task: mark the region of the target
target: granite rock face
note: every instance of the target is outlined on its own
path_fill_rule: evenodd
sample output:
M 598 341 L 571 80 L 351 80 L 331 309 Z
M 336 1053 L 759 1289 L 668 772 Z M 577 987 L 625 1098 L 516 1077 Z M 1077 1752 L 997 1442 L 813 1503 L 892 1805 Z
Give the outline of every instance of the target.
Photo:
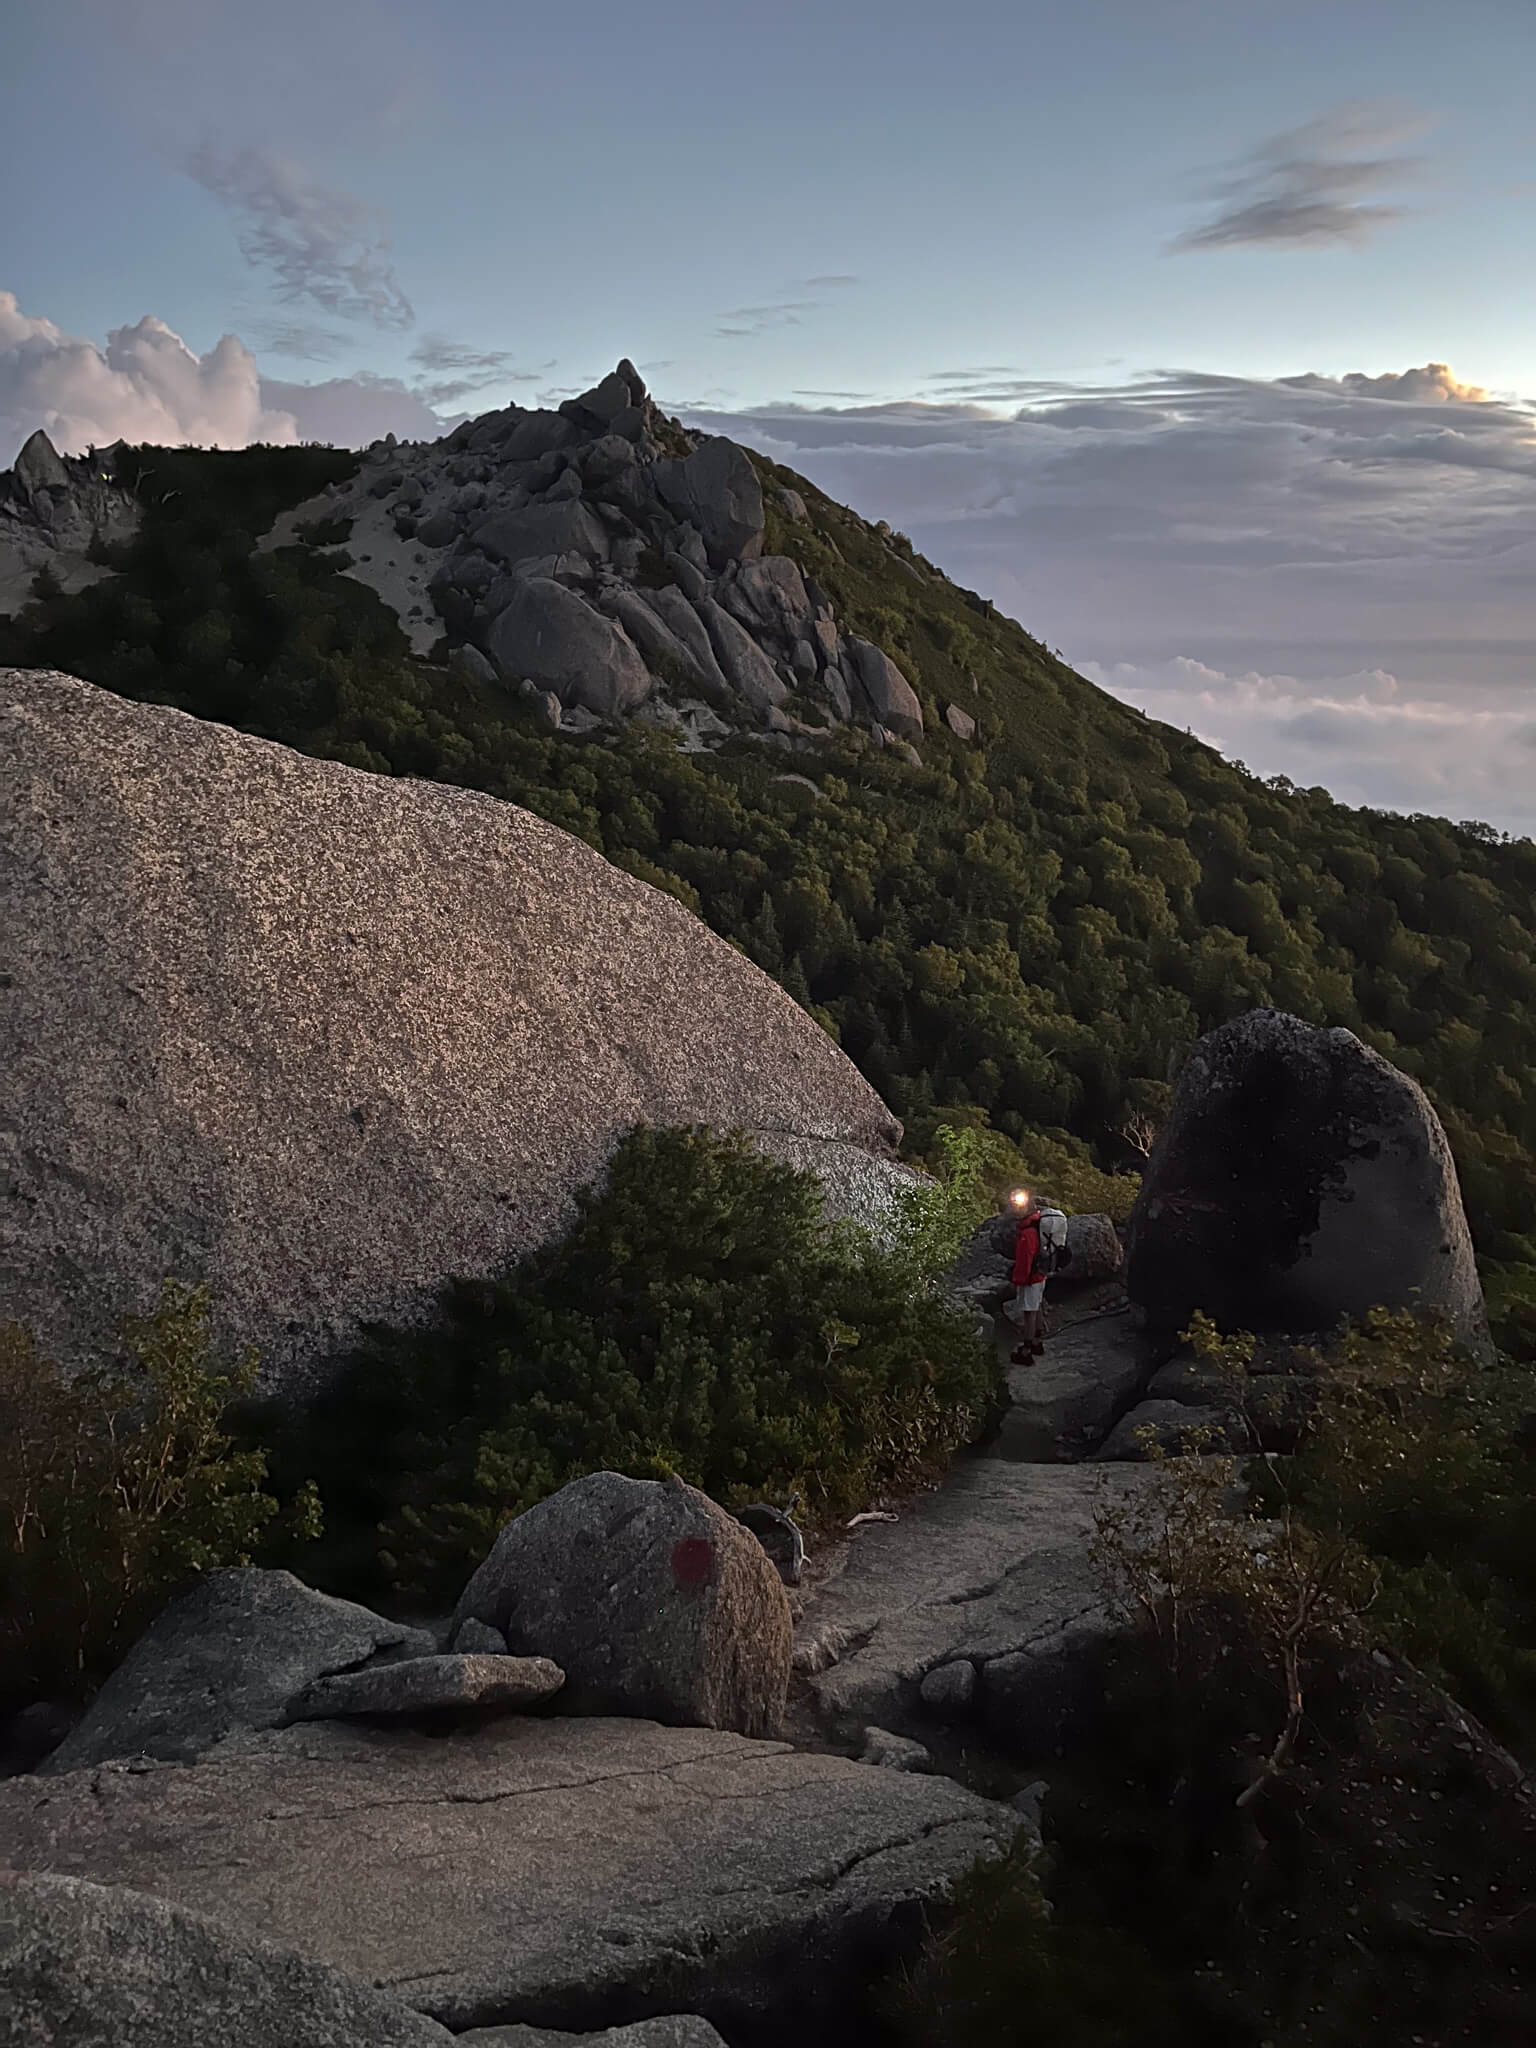
M 759 472 L 747 450 L 720 436 L 699 436 L 661 413 L 627 358 L 609 376 L 553 413 L 509 409 L 470 420 L 436 443 L 376 442 L 354 475 L 279 516 L 260 549 L 311 545 L 310 534 L 346 529 L 347 575 L 368 585 L 393 610 L 417 657 L 431 662 L 477 654 L 502 682 L 529 678 L 558 695 L 570 732 L 635 717 L 673 727 L 691 752 L 743 736 L 788 752 L 813 750 L 831 727 L 855 721 L 889 736 L 898 757 L 921 764 L 911 743 L 923 733 L 923 709 L 909 682 L 878 646 L 843 638 L 829 602 L 788 555 L 763 556 L 766 522 Z M 670 701 L 670 692 L 699 690 L 713 717 L 701 724 L 697 705 Z M 525 585 L 556 585 L 566 604 L 542 587 L 534 604 Z M 816 524 L 803 499 L 790 492 L 800 519 Z M 784 711 L 792 687 L 800 716 Z
M 546 1658 L 462 1652 L 423 1656 L 316 1679 L 288 1705 L 287 1721 L 362 1718 L 400 1719 L 445 1714 L 489 1714 L 530 1708 L 555 1695 L 563 1684 L 563 1673 Z
M 1128 1233 L 1127 1289 L 1155 1331 L 1176 1332 L 1201 1308 L 1223 1326 L 1273 1332 L 1324 1332 L 1344 1316 L 1360 1318 L 1372 1307 L 1439 1309 L 1475 1354 L 1491 1356 L 1484 1304 L 1452 1155 L 1438 1118 L 1419 1085 L 1346 1030 L 1310 1026 L 1282 1012 L 1258 1009 L 1223 1025 L 1200 1041 L 1181 1070 L 1171 1111 L 1149 1159 Z
M 77 591 L 107 575 L 107 569 L 91 559 L 93 539 L 113 545 L 131 539 L 140 522 L 140 507 L 131 492 L 118 483 L 110 459 L 60 455 L 46 433 L 39 428 L 23 445 L 10 472 L 0 474 L 0 617 L 19 611 L 29 601 L 36 572 L 47 566 L 67 593 Z
M 755 1535 L 702 1493 L 680 1482 L 643 1481 L 603 1471 L 575 1481 L 505 1525 L 459 1601 L 451 1627 L 473 1618 L 500 1630 L 515 1656 L 552 1660 L 567 1676 L 563 1705 L 578 1711 L 623 1714 L 757 1735 L 775 1733 L 782 1714 L 790 1671 L 791 1619 L 780 1576 Z
M 1021 1817 L 950 1782 L 716 1731 L 633 1720 L 509 1717 L 447 1737 L 315 1722 L 264 1735 L 239 1753 L 184 1766 L 117 1767 L 0 1783 L 0 1836 L 14 1865 L 145 1890 L 376 1985 L 455 2030 L 521 2021 L 579 2032 L 666 2011 L 701 2014 L 736 2040 L 742 2014 L 833 2002 L 863 1967 L 882 1928 L 908 1929 L 977 1862 L 1007 1850 Z
M 170 1601 L 99 1690 L 80 1722 L 42 1767 L 48 1774 L 74 1771 L 112 1758 L 140 1755 L 184 1763 L 231 1737 L 280 1725 L 293 1695 L 330 1674 L 346 1671 L 356 1676 L 386 1660 L 428 1657 L 437 1647 L 430 1633 L 385 1619 L 360 1606 L 313 1590 L 286 1571 L 231 1567 L 206 1573 Z
M 490 656 L 503 674 L 527 679 L 556 693 L 564 707 L 579 706 L 603 717 L 634 709 L 649 693 L 652 681 L 643 661 L 624 631 L 550 576 L 530 576 L 517 582 L 506 606 L 497 615 L 486 639 Z
M 405 1321 L 426 1312 L 446 1274 L 487 1275 L 564 1228 L 575 1190 L 599 1177 L 616 1142 L 637 1123 L 738 1128 L 837 1162 L 837 1181 L 906 1180 L 892 1157 L 901 1127 L 842 1052 L 778 986 L 669 897 L 621 873 L 575 839 L 512 804 L 446 786 L 369 775 L 51 673 L 0 671 L 0 1300 L 65 1366 L 97 1356 L 123 1313 L 152 1307 L 168 1274 L 210 1284 L 218 1339 L 258 1346 L 268 1384 L 301 1383 L 367 1319 Z
M 266 1944 L 189 1908 L 135 1890 L 58 1875 L 26 1875 L 0 1870 L 0 2041 L 7 2048 L 192 2048 L 439 2048 L 451 2048 L 452 2034 L 411 2007 L 327 1965 Z
M 1048 1750 L 1091 1654 L 1119 1630 L 1089 1560 L 1095 1515 L 1101 1506 L 1134 1499 L 1149 1477 L 1146 1468 L 1029 1464 L 984 1455 L 957 1465 L 941 1489 L 891 1524 L 871 1524 L 854 1531 L 843 1566 L 815 1588 L 795 1631 L 793 1661 L 820 1716 L 834 1727 L 876 1726 L 921 1738 L 935 1723 L 976 1720 L 1002 1728 L 1010 1740 Z

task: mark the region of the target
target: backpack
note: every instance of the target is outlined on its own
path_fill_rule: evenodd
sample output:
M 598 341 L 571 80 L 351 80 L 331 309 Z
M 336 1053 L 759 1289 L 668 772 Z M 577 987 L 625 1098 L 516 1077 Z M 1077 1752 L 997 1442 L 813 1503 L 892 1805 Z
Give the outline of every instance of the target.
M 1039 1265 L 1048 1277 L 1062 1271 L 1070 1264 L 1072 1255 L 1067 1241 L 1068 1233 L 1067 1218 L 1059 1209 L 1049 1208 L 1041 1211 L 1038 1220 L 1039 1242 Z

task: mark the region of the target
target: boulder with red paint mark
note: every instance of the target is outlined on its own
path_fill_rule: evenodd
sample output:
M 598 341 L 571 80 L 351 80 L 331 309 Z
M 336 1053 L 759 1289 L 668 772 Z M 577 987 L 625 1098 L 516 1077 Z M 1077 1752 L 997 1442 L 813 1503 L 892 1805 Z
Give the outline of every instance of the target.
M 501 1630 L 513 1655 L 548 1657 L 566 1673 L 561 1710 L 627 1716 L 764 1735 L 778 1727 L 790 1670 L 791 1617 L 783 1584 L 755 1536 L 704 1494 L 678 1480 L 640 1481 L 606 1470 L 573 1482 L 506 1525 L 457 1604 L 452 1629 L 471 1619 Z

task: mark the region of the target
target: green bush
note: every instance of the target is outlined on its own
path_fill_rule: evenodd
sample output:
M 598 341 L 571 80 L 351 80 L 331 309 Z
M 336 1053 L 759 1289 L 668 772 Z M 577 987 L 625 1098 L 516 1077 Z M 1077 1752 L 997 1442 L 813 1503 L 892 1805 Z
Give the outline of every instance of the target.
M 1536 1754 L 1536 1454 L 1528 1422 L 1536 1407 L 1536 1374 L 1507 1360 L 1486 1368 L 1467 1359 L 1444 1318 L 1376 1309 L 1360 1325 L 1345 1329 L 1324 1356 L 1319 1407 L 1296 1457 L 1258 1473 L 1258 1497 L 1364 1549 L 1376 1564 L 1382 1586 L 1369 1618 L 1382 1637 L 1442 1682 L 1526 1756 Z
M 278 1505 L 263 1491 L 266 1463 L 260 1451 L 238 1447 L 226 1426 L 227 1410 L 254 1383 L 254 1354 L 224 1366 L 212 1355 L 207 1292 L 168 1284 L 156 1312 L 124 1321 L 121 1359 L 68 1379 L 42 1357 L 30 1337 L 15 1324 L 0 1326 L 0 1500 L 5 1540 L 0 1555 L 0 1707 L 82 1691 L 109 1671 L 170 1590 L 188 1574 L 231 1563 L 246 1563 Z M 295 1489 L 302 1529 L 319 1529 L 313 1489 Z
M 354 1592 L 450 1602 L 502 1523 L 582 1473 L 607 1467 L 643 1477 L 675 1472 L 726 1504 L 799 1493 L 812 1526 L 930 1473 L 977 1432 L 996 1393 L 994 1364 L 931 1283 L 979 1212 L 967 1147 L 954 1147 L 949 1179 L 906 1197 L 885 1244 L 825 1218 L 816 1178 L 763 1158 L 745 1139 L 692 1130 L 638 1130 L 617 1149 L 605 1181 L 578 1197 L 572 1231 L 498 1281 L 452 1283 L 436 1320 L 420 1330 L 375 1330 L 280 1449 L 287 1469 L 319 1474 L 334 1535 L 328 1550 L 304 1568 Z

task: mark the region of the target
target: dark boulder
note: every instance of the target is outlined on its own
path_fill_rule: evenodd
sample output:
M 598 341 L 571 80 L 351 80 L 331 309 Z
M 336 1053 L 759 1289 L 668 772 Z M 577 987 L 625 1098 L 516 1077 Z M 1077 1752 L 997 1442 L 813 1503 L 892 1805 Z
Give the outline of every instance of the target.
M 654 465 L 654 479 L 662 499 L 678 520 L 693 524 L 701 533 L 712 567 L 723 567 L 728 560 L 747 560 L 761 554 L 765 522 L 761 490 L 755 470 L 744 450 L 724 437 L 708 437 L 687 458 L 662 460 Z
M 1437 1116 L 1418 1085 L 1346 1030 L 1310 1026 L 1282 1012 L 1260 1009 L 1232 1020 L 1199 1041 L 1180 1074 L 1173 1105 L 1148 1163 L 1128 1234 L 1127 1287 L 1155 1331 L 1178 1332 L 1199 1308 L 1224 1327 L 1273 1332 L 1322 1331 L 1379 1305 L 1444 1311 L 1462 1341 L 1481 1357 L 1491 1356 L 1484 1305 L 1451 1152 Z

